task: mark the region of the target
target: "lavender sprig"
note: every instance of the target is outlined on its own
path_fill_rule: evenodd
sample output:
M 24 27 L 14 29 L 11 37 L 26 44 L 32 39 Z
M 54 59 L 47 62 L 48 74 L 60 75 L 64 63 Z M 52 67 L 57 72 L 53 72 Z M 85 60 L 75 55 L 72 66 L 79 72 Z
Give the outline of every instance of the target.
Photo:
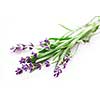
M 16 46 L 11 47 L 10 50 L 15 53 L 17 53 L 20 52 L 18 53 L 25 51 L 27 49 L 28 50 L 32 50 L 34 46 L 31 42 L 29 45 L 21 44 L 16 44 Z
M 67 30 L 69 32 L 67 33 L 61 37 L 57 38 L 58 37 L 54 38 L 51 38 L 47 39 L 47 38 L 43 41 L 40 42 L 40 48 L 37 53 L 33 52 L 32 51 L 31 56 L 25 57 L 26 58 L 22 57 L 21 56 L 21 60 L 19 61 L 22 66 L 22 68 L 17 68 L 16 73 L 17 75 L 23 73 L 25 71 L 26 73 L 29 69 L 29 72 L 33 72 L 34 70 L 38 69 L 40 70 L 44 64 L 46 66 L 44 67 L 49 67 L 51 64 L 53 62 L 55 63 L 54 72 L 54 77 L 58 77 L 62 72 L 62 70 L 66 68 L 67 65 L 70 60 L 74 55 L 76 53 L 73 53 L 72 49 L 75 48 L 76 45 L 80 45 L 82 43 L 88 43 L 90 40 L 92 36 L 94 36 L 97 31 L 98 29 L 99 31 L 100 23 L 100 16 L 97 16 L 94 18 L 89 22 L 85 25 L 75 30 L 70 30 L 72 29 L 67 28 L 63 25 L 59 25 L 61 26 Z M 12 48 L 12 50 L 14 50 L 15 53 L 16 51 L 21 49 L 22 50 L 18 44 L 19 47 L 15 48 Z M 24 45 L 23 46 L 26 50 L 27 46 Z M 32 46 L 33 48 L 33 45 Z M 77 52 L 77 49 L 76 50 Z M 50 62 L 51 60 L 51 63 Z

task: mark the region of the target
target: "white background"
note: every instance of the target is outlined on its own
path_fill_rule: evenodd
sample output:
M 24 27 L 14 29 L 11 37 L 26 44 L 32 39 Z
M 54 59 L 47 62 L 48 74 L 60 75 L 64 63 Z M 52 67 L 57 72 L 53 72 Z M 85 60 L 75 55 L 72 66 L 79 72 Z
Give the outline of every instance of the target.
M 100 15 L 100 5 L 99 0 L 0 0 L 0 100 L 55 100 L 100 100 L 100 45 L 100 35 L 98 35 L 92 38 L 90 43 L 85 45 L 80 46 L 77 53 L 68 65 L 66 69 L 64 70 L 62 75 L 58 78 L 57 79 L 53 78 L 53 66 L 50 67 L 52 68 L 46 68 L 40 71 L 36 71 L 32 74 L 28 74 L 26 73 L 20 76 L 16 76 L 14 70 L 21 65 L 18 64 L 18 61 L 23 54 L 19 55 L 15 55 L 10 53 L 9 48 L 17 43 L 26 43 L 33 42 L 34 44 L 39 42 L 39 41 L 44 39 L 46 37 L 51 37 L 60 36 L 66 32 L 65 30 L 61 28 L 58 24 L 63 24 L 73 29 L 88 22 L 89 20 L 95 16 Z

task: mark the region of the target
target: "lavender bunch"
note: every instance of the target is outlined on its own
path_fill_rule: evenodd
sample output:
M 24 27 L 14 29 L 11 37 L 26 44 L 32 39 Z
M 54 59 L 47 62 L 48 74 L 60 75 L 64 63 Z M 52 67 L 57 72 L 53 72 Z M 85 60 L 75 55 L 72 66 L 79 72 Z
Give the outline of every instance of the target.
M 40 42 L 40 44 L 37 50 L 37 52 L 33 52 L 32 51 L 31 56 L 28 56 L 24 58 L 25 57 L 21 57 L 20 61 L 19 61 L 22 66 L 21 68 L 17 68 L 16 73 L 17 75 L 23 73 L 23 71 L 27 71 L 32 72 L 37 69 L 41 70 L 41 69 L 43 66 L 48 67 L 52 64 L 55 63 L 54 70 L 54 77 L 58 77 L 62 72 L 62 70 L 66 68 L 67 65 L 70 60 L 74 55 L 77 50 L 78 46 L 82 43 L 88 43 L 90 41 L 91 37 L 95 35 L 100 26 L 100 16 L 97 16 L 95 17 L 89 22 L 83 26 L 75 30 L 71 30 L 71 29 L 64 27 L 66 26 L 60 25 L 68 31 L 66 34 L 61 37 L 52 38 L 46 39 Z M 75 52 L 73 52 L 73 48 L 75 48 Z

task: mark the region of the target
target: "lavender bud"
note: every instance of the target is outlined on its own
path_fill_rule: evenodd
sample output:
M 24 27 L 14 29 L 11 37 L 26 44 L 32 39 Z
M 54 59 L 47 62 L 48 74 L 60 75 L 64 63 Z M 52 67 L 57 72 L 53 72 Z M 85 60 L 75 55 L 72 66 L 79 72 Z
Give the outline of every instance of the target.
M 61 67 L 56 67 L 54 71 L 54 77 L 58 77 L 60 73 L 61 75 L 62 71 L 60 68 Z
M 21 58 L 20 62 L 19 60 L 20 64 L 25 63 L 25 58 L 21 57 Z
M 47 67 L 49 67 L 50 66 L 50 62 L 49 61 L 45 61 L 46 68 Z
M 49 46 L 45 46 L 45 49 L 48 50 L 51 48 Z
M 30 47 L 29 46 L 29 50 L 32 50 L 34 48 Z
M 33 65 L 31 61 L 29 64 L 29 66 L 30 74 L 33 70 Z
M 44 47 L 43 41 L 40 41 L 40 46 L 43 47 Z
M 41 70 L 41 64 L 39 62 L 37 65 L 37 69 Z
M 38 54 L 33 52 L 31 53 L 35 58 L 39 57 L 36 55 Z
M 46 43 L 50 43 L 48 39 L 45 39 L 44 42 Z
M 24 72 L 23 71 L 21 68 L 17 68 L 16 72 L 15 70 L 16 74 L 17 75 L 18 75 Z
M 26 62 L 29 63 L 31 62 L 31 59 L 28 55 L 26 58 Z
M 22 69 L 25 71 L 29 70 L 28 69 L 28 65 L 26 64 L 24 65 L 22 65 Z

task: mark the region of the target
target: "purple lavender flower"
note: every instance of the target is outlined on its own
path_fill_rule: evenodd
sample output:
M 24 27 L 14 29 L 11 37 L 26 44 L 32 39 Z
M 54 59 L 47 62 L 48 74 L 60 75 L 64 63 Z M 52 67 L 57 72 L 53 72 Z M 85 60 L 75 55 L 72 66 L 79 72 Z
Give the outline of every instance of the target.
M 56 67 L 54 71 L 54 77 L 58 77 L 59 75 L 60 73 L 61 75 L 62 71 L 60 67 Z
M 50 66 L 50 62 L 49 61 L 45 61 L 46 68 L 47 67 L 49 67 Z
M 27 49 L 28 47 L 30 51 L 31 50 L 32 50 L 34 46 L 31 42 L 30 45 L 20 44 L 16 44 L 15 48 L 14 46 L 11 48 L 9 49 L 12 50 L 14 52 L 21 52 Z
M 44 42 L 49 44 L 51 42 L 46 38 L 44 41 Z
M 70 59 L 71 58 L 67 58 L 66 61 L 66 63 L 68 63 Z
M 31 62 L 31 59 L 28 55 L 26 58 L 26 62 L 29 63 Z
M 20 52 L 26 49 L 27 48 L 26 45 L 22 44 L 16 44 L 16 47 L 13 47 L 12 51 L 13 49 L 13 52 Z
M 15 70 L 16 74 L 17 75 L 18 75 L 24 72 L 23 71 L 21 68 L 17 68 L 16 72 Z
M 14 47 L 16 48 L 12 51 L 15 52 L 21 52 L 23 49 L 20 47 Z
M 26 64 L 24 65 L 22 65 L 22 69 L 25 71 L 29 70 L 28 69 L 28 65 Z
M 68 63 L 64 63 L 63 65 L 63 69 L 65 69 L 67 64 Z
M 33 52 L 31 53 L 35 58 L 39 57 L 36 55 L 38 54 Z
M 39 63 L 37 63 L 36 67 L 37 65 L 37 69 L 41 70 L 41 64 Z
M 30 74 L 33 70 L 33 65 L 31 61 L 29 64 L 29 66 Z
M 68 62 L 69 62 L 70 58 L 69 57 L 65 57 L 63 67 L 63 69 L 65 69 Z
M 25 58 L 21 57 L 21 58 L 20 62 L 19 60 L 20 64 L 25 63 Z
M 50 46 L 50 41 L 48 39 L 44 39 L 46 40 L 40 42 L 40 46 L 45 49 L 47 50 L 51 49 L 50 48 L 49 44 Z
M 44 42 L 42 41 L 40 41 L 40 46 L 43 47 L 44 47 Z
M 34 46 L 32 43 L 30 43 L 29 48 L 29 50 L 32 50 Z

